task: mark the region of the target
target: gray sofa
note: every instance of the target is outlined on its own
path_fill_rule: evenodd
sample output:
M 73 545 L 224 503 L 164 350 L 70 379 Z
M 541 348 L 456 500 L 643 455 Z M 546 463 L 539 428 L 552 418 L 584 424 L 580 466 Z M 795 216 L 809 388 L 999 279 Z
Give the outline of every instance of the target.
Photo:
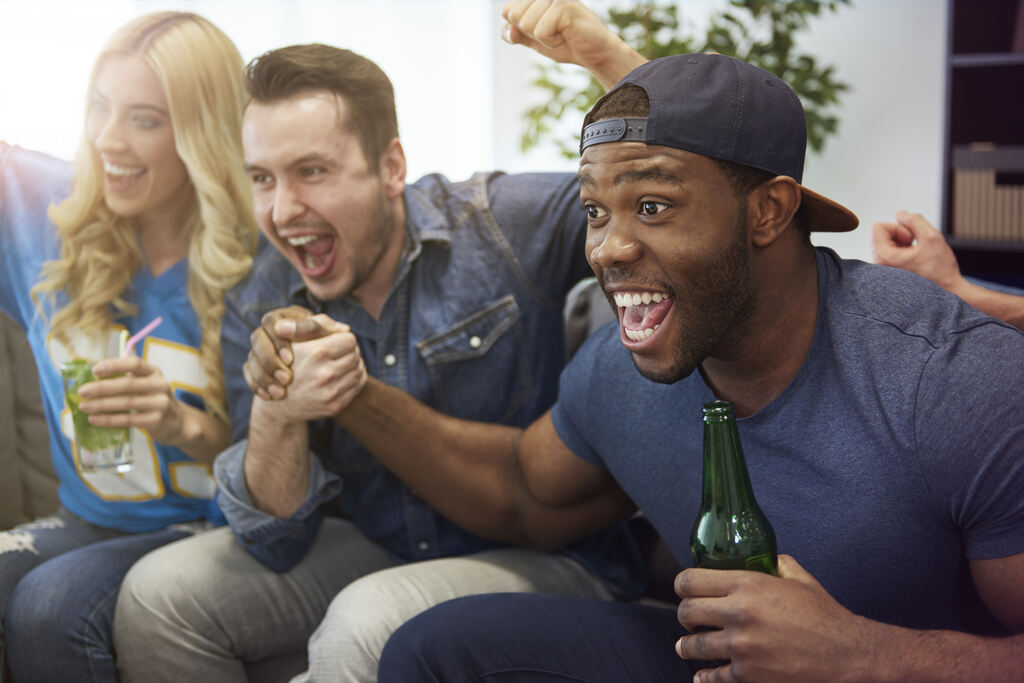
M 58 484 L 51 460 L 47 427 L 41 404 L 35 363 L 23 331 L 5 315 L 0 314 L 0 530 L 8 529 L 21 523 L 53 512 L 58 508 L 57 488 Z

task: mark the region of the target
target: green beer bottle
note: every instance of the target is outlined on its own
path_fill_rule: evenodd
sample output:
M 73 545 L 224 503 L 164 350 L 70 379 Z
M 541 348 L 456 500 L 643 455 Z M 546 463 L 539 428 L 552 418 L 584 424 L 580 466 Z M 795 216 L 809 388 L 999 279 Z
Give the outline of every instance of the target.
M 704 438 L 703 449 L 703 489 L 701 507 L 691 532 L 690 541 L 693 566 L 714 569 L 746 569 L 777 575 L 777 546 L 773 528 L 755 499 L 739 438 L 732 403 L 725 401 L 714 401 L 703 405 Z

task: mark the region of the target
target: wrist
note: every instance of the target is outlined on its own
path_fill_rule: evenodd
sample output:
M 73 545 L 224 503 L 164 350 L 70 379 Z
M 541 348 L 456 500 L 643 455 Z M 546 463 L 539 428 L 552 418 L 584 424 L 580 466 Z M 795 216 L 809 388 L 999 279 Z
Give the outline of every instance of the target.
M 957 276 L 950 279 L 948 282 L 940 283 L 943 287 L 952 293 L 965 300 L 970 300 L 972 292 L 982 289 L 981 287 L 970 282 L 958 273 Z
M 179 402 L 178 407 L 180 427 L 177 431 L 177 436 L 174 440 L 174 443 L 170 444 L 186 452 L 190 452 L 193 448 L 200 440 L 202 436 L 202 429 L 198 419 L 202 414 L 198 409 L 186 405 Z
M 386 390 L 389 386 L 368 374 L 364 378 L 358 392 L 344 408 L 332 417 L 334 422 L 343 428 L 349 429 L 354 425 L 367 421 L 373 421 L 384 411 L 388 411 L 388 404 L 386 396 Z
M 249 442 L 258 441 L 265 443 L 282 442 L 295 436 L 306 432 L 308 423 L 304 420 L 295 420 L 287 415 L 281 408 L 280 401 L 265 400 L 255 395 L 250 412 L 249 429 Z
M 184 403 L 177 402 L 177 420 L 178 428 L 172 430 L 174 437 L 159 441 L 162 443 L 179 449 L 198 462 L 211 463 L 216 456 L 230 444 L 230 430 L 226 422 L 214 415 Z
M 267 400 L 254 395 L 250 411 L 250 427 L 256 425 L 276 430 L 286 430 L 290 425 L 300 424 L 305 425 L 305 420 L 297 421 L 290 417 L 287 411 L 282 408 L 282 400 Z
M 623 41 L 617 39 L 611 49 L 602 52 L 603 57 L 600 61 L 585 66 L 608 90 L 634 69 L 648 60 Z

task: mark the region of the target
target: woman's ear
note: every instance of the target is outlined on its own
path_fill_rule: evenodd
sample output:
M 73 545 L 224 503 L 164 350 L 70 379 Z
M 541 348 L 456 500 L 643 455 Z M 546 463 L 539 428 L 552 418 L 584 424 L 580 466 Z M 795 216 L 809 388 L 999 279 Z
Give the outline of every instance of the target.
M 403 148 L 398 137 L 392 139 L 382 154 L 380 160 L 380 169 L 381 177 L 385 187 L 387 196 L 392 199 L 399 196 L 404 192 L 407 166 Z
M 793 225 L 793 219 L 801 203 L 801 193 L 798 185 L 794 179 L 788 176 L 776 176 L 753 190 L 748 197 L 748 216 L 750 220 L 751 242 L 758 247 L 768 246 Z

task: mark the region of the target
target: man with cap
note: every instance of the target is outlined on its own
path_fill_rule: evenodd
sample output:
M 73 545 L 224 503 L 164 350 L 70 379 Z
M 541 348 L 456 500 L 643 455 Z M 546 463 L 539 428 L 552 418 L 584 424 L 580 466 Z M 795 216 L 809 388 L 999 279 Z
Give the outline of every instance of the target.
M 728 56 L 696 54 L 662 58 L 636 67 L 593 107 L 583 127 L 579 173 L 581 199 L 588 218 L 586 256 L 619 319 L 591 336 L 563 373 L 556 405 L 523 433 L 491 432 L 467 423 L 459 447 L 419 449 L 414 463 L 400 456 L 401 427 L 432 424 L 431 411 L 397 402 L 373 411 L 380 389 L 370 383 L 339 419 L 390 435 L 381 457 L 425 498 L 458 501 L 445 514 L 485 535 L 551 548 L 642 510 L 685 568 L 689 566 L 689 533 L 701 501 L 702 404 L 719 398 L 733 402 L 753 486 L 778 538 L 780 575 L 687 568 L 675 578 L 679 607 L 504 593 L 455 599 L 424 612 L 397 631 L 382 653 L 380 683 L 428 681 L 626 681 L 1021 680 L 1024 653 L 1024 334 L 913 274 L 842 258 L 809 242 L 810 230 L 850 231 L 858 221 L 847 209 L 801 185 L 806 123 L 799 100 L 781 79 Z M 444 431 L 458 429 L 454 420 L 440 419 Z

